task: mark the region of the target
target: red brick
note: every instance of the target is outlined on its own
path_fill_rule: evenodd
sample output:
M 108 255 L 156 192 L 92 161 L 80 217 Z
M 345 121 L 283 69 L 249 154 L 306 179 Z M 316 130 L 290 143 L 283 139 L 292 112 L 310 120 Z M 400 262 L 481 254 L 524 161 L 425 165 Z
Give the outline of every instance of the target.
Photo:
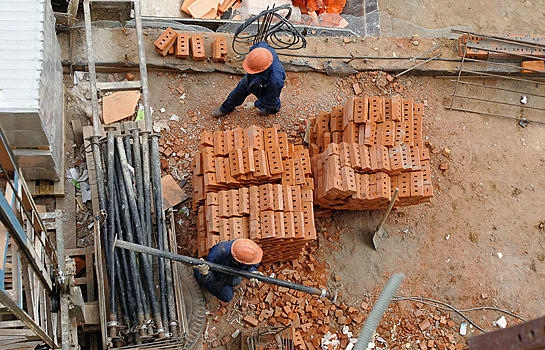
M 279 146 L 278 133 L 276 128 L 266 128 L 263 130 L 264 148 L 267 152 L 268 151 L 272 149 L 277 149 Z
M 242 149 L 236 149 L 232 151 L 231 151 L 229 155 L 229 165 L 230 175 L 234 177 L 235 177 L 244 173 L 244 161 L 243 156 Z
M 214 140 L 214 152 L 215 156 L 223 156 L 229 154 L 226 150 L 224 136 L 224 135 L 223 131 L 219 131 L 219 130 L 214 132 L 213 136 Z
M 261 237 L 262 239 L 267 238 L 274 238 L 276 234 L 275 220 L 275 216 L 273 211 L 267 210 L 269 211 L 261 211 L 260 215 L 261 229 Z
M 169 27 L 164 31 L 154 43 L 155 47 L 155 50 L 163 56 L 166 56 L 174 44 L 177 36 L 177 34 L 173 29 Z
M 231 217 L 227 220 L 229 220 L 229 224 L 230 234 L 231 234 L 230 239 L 243 238 L 244 236 L 243 231 L 244 233 L 243 226 L 243 218 L 241 217 Z
M 243 321 L 254 327 L 257 327 L 259 323 L 258 320 L 248 315 L 246 315 L 243 319 Z
M 279 133 L 278 134 L 278 145 L 280 149 L 282 159 L 287 159 L 289 156 L 288 146 L 288 142 L 287 133 L 283 132 Z
M 179 58 L 186 58 L 190 56 L 189 43 L 189 38 L 188 34 L 178 32 L 177 35 L 176 43 L 175 48 L 175 56 Z
M 204 40 L 203 35 L 192 35 L 190 39 L 192 60 L 194 61 L 198 61 L 203 60 L 207 57 L 205 55 L 204 44 Z
M 241 216 L 240 210 L 239 191 L 236 189 L 232 189 L 228 191 L 228 215 L 229 217 L 238 216 L 236 217 Z
M 271 147 L 267 149 L 267 158 L 269 166 L 269 171 L 271 175 L 275 175 L 280 174 L 283 172 L 283 168 L 280 148 L 278 147 Z
M 265 178 L 270 177 L 269 167 L 267 158 L 266 153 L 264 150 L 254 150 L 254 157 L 255 169 L 254 176 L 259 179 L 260 178 Z
M 247 187 L 242 187 L 238 189 L 239 193 L 239 210 L 241 215 L 249 215 L 250 213 L 250 199 L 249 188 Z
M 294 217 L 293 212 L 289 212 L 283 211 L 284 222 L 285 238 L 295 238 L 295 230 Z
M 292 159 L 287 159 L 283 161 L 282 186 L 283 185 L 295 185 L 295 177 L 294 160 Z
M 222 36 L 214 36 L 214 40 L 212 44 L 211 43 L 212 51 L 212 57 L 214 62 L 225 62 L 227 54 L 228 54 L 228 48 L 226 40 L 226 38 Z
M 256 171 L 256 168 L 254 156 L 254 151 L 250 148 L 243 148 L 242 150 L 243 162 L 243 168 L 244 174 L 253 173 Z
M 253 125 L 247 129 L 248 139 L 248 144 L 247 146 L 254 149 L 255 150 L 264 150 L 263 135 L 263 129 L 257 126 Z
M 263 211 L 269 210 L 273 210 L 273 185 L 271 184 L 264 184 L 259 186 L 259 192 L 260 210 Z
M 353 119 L 354 123 L 358 124 L 362 124 L 368 120 L 368 110 L 369 104 L 368 97 L 363 97 L 361 98 L 354 98 L 353 113 Z
M 284 238 L 285 236 L 285 231 L 284 214 L 281 212 L 276 212 L 274 213 L 275 223 L 275 237 L 278 238 Z

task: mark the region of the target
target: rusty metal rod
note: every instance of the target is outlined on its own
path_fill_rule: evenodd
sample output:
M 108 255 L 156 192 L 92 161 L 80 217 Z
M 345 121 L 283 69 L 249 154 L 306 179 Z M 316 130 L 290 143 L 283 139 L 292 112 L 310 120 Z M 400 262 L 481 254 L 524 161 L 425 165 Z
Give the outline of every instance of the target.
M 516 93 L 519 94 L 533 96 L 538 97 L 545 98 L 545 95 L 536 94 L 527 92 L 523 92 L 516 90 L 509 89 L 498 87 L 491 86 L 487 85 L 468 82 L 464 81 L 460 81 L 460 84 L 468 85 L 486 88 L 490 89 L 503 91 Z M 456 82 L 456 80 L 452 79 L 451 80 L 452 82 Z
M 544 58 L 528 55 L 500 50 L 495 49 L 491 48 L 481 47 L 483 46 L 468 44 L 466 44 L 462 46 L 466 46 L 468 48 L 480 50 L 489 52 L 493 52 L 503 54 L 509 56 L 514 56 L 526 58 L 533 60 L 541 60 L 541 61 L 545 60 Z
M 484 60 L 475 59 L 466 57 L 466 61 L 476 62 L 481 63 L 491 64 L 504 67 L 511 68 L 517 71 L 517 72 L 522 70 L 523 68 L 520 66 L 513 65 L 505 63 L 488 60 L 484 61 Z M 529 68 L 524 68 L 525 70 L 529 70 L 541 73 L 545 73 L 542 71 L 536 70 Z
M 472 73 L 487 76 L 505 79 L 516 81 L 532 83 L 539 84 L 545 84 L 545 81 L 537 81 L 529 79 L 517 78 L 518 77 L 505 76 L 497 74 L 495 74 L 487 72 L 482 72 L 464 69 L 461 69 L 462 72 L 467 73 Z M 469 77 L 467 76 L 461 76 L 464 77 Z
M 455 97 L 472 100 L 490 103 L 494 103 L 516 107 L 524 108 L 529 109 L 543 111 L 545 111 L 545 108 L 532 107 L 530 106 L 515 104 L 506 102 L 491 100 L 486 99 L 482 98 L 459 95 L 456 95 Z
M 502 41 L 504 42 L 522 44 L 520 45 L 536 46 L 541 48 L 545 48 L 545 44 L 528 42 L 526 41 L 516 39 L 512 39 L 507 37 L 503 37 L 490 34 L 482 34 L 456 29 L 452 29 L 451 32 L 453 33 L 462 34 L 466 34 L 479 37 L 491 39 L 498 41 Z
M 481 114 L 492 116 L 515 120 L 524 120 L 524 121 L 532 123 L 545 124 L 545 122 L 542 121 L 532 120 L 524 118 L 520 118 L 511 116 L 507 116 L 488 112 L 475 111 L 473 110 L 466 109 L 454 107 L 445 107 L 446 109 L 470 113 Z

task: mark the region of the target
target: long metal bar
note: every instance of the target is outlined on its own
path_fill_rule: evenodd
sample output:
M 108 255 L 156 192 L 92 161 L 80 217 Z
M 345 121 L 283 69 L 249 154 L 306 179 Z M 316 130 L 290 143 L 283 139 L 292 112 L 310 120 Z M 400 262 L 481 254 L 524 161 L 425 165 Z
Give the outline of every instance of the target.
M 203 264 L 209 266 L 210 269 L 218 272 L 243 277 L 250 279 L 254 278 L 262 282 L 300 291 L 310 294 L 332 299 L 334 296 L 331 292 L 326 290 L 298 284 L 287 281 L 265 276 L 242 270 L 237 269 L 227 266 L 221 265 L 198 259 L 168 252 L 128 242 L 117 240 L 115 244 L 117 247 L 168 259 L 181 262 L 185 264 L 194 266 Z
M 92 26 L 90 10 L 90 0 L 84 0 L 84 15 L 86 32 L 87 54 L 90 83 L 91 104 L 92 110 L 92 119 L 94 135 L 100 135 L 100 125 L 98 103 L 96 83 L 97 83 L 96 74 L 96 70 L 93 47 L 92 32 Z
M 152 124 L 150 102 L 149 88 L 148 84 L 147 65 L 143 35 L 141 12 L 140 4 L 140 0 L 133 0 L 135 19 L 137 37 L 137 41 L 139 60 L 140 77 L 141 81 L 142 89 L 142 94 L 144 106 L 145 120 L 145 126 L 147 131 L 152 131 Z
M 511 68 L 517 71 L 521 71 L 522 67 L 501 62 L 498 62 L 490 60 L 485 60 L 487 61 L 471 58 L 466 57 L 466 61 L 484 63 L 486 64 L 490 64 L 504 67 Z M 542 71 L 536 70 L 529 68 L 524 68 L 525 70 L 529 70 L 534 71 L 540 73 L 545 73 Z
M 512 39 L 508 37 L 503 37 L 490 34 L 483 34 L 456 29 L 452 29 L 451 32 L 459 34 L 464 34 L 486 38 L 504 42 L 522 44 L 520 45 L 536 46 L 541 48 L 545 48 L 545 44 L 531 42 L 523 41 L 525 40 Z
M 108 185 L 107 183 L 109 197 L 108 214 L 108 236 L 103 238 L 105 245 L 104 253 L 108 272 L 109 294 L 109 303 L 110 311 L 108 327 L 110 332 L 109 335 L 112 339 L 117 337 L 118 323 L 117 315 L 116 282 L 116 262 L 115 253 L 113 245 L 116 230 L 115 221 L 115 210 L 113 197 L 115 193 L 114 188 L 114 180 L 113 176 L 114 172 L 114 155 L 115 151 L 114 140 L 114 133 L 111 129 L 107 131 L 107 163 Z M 121 278 L 120 274 L 117 278 Z
M 464 49 L 464 53 L 462 58 L 460 68 L 458 74 L 457 80 L 451 101 L 450 108 L 452 108 L 454 103 L 455 97 L 456 99 L 456 94 L 458 89 L 459 83 L 461 76 L 463 68 L 464 63 L 466 58 L 467 49 L 468 48 Z
M 465 112 L 478 114 L 482 114 L 492 116 L 515 120 L 523 120 L 532 123 L 545 124 L 545 122 L 544 121 L 540 121 L 528 119 L 502 115 L 488 112 L 477 111 L 473 110 L 466 109 L 454 107 L 444 107 L 450 110 Z
M 410 63 L 418 59 L 420 59 L 427 54 L 440 48 L 444 45 L 440 44 L 439 44 L 424 52 L 402 63 L 402 65 L 405 65 Z
M 186 310 L 184 298 L 182 290 L 181 291 L 182 286 L 181 277 L 179 269 L 181 264 L 171 260 L 172 265 L 173 275 L 174 282 L 177 287 L 175 290 L 176 299 L 178 306 L 178 317 L 180 321 L 181 325 L 182 335 L 187 334 L 188 329 L 186 317 Z M 169 234 L 170 248 L 171 252 L 177 252 L 177 245 L 175 225 L 174 211 L 171 207 L 169 210 L 170 228 Z
M 48 345 L 52 348 L 58 348 L 58 345 L 54 341 L 31 317 L 12 300 L 10 296 L 6 294 L 3 290 L 0 290 L 0 303 L 6 307 L 20 320 L 41 339 Z
M 491 48 L 487 48 L 482 46 L 477 45 L 468 43 L 464 45 L 469 48 L 474 49 L 491 52 L 500 53 L 509 56 L 514 56 L 526 58 L 533 60 L 545 60 L 545 58 L 539 57 L 523 54 L 505 51 Z M 544 71 L 540 71 L 538 72 L 542 72 Z
M 438 54 L 421 62 L 409 68 L 402 72 L 395 75 L 395 77 L 399 77 L 399 76 L 403 75 L 408 72 L 429 62 L 441 56 L 443 54 L 441 53 Z
M 492 74 L 494 73 L 476 71 L 464 69 L 461 69 L 462 72 L 467 73 L 472 73 L 481 75 L 488 76 L 505 79 L 516 81 L 532 83 L 538 84 L 545 85 L 545 81 L 537 81 L 529 79 L 517 78 L 518 77 L 505 76 L 497 74 Z M 464 76 L 462 77 L 466 77 L 468 76 Z
M 487 85 L 468 82 L 464 81 L 460 81 L 460 84 L 475 86 L 490 89 L 503 91 L 516 93 L 519 94 L 538 97 L 545 98 L 545 95 L 542 95 L 528 92 L 524 92 L 516 90 L 509 89 L 498 87 L 491 86 Z M 451 80 L 452 82 L 456 82 L 456 80 L 452 79 Z
M 530 106 L 515 104 L 506 102 L 491 100 L 482 98 L 474 97 L 469 96 L 457 95 L 458 98 L 460 98 L 484 102 L 501 104 L 502 105 L 506 105 L 510 106 L 523 108 L 530 109 L 534 110 L 545 111 L 545 108 L 532 107 Z
M 146 226 L 145 224 L 146 232 L 146 245 L 151 246 L 152 225 L 151 212 L 152 201 L 151 198 L 151 185 L 150 162 L 150 153 L 149 138 L 150 132 L 146 131 L 141 133 L 142 137 L 142 142 L 141 146 L 142 150 L 142 163 L 143 185 L 144 199 L 145 213 L 144 211 Z

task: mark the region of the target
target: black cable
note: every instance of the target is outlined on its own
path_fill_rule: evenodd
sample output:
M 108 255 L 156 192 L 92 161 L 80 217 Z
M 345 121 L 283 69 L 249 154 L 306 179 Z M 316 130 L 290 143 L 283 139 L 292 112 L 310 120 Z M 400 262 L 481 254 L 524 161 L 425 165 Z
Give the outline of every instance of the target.
M 294 57 L 310 58 L 327 59 L 345 59 L 352 60 L 356 59 L 371 60 L 407 60 L 411 59 L 418 60 L 425 60 L 430 59 L 425 57 L 421 58 L 407 57 L 393 57 L 379 56 L 375 57 L 371 56 L 338 56 L 316 55 L 312 55 L 298 54 L 277 52 L 278 56 L 279 55 Z M 460 59 L 436 58 L 435 57 L 434 61 L 460 62 L 462 61 Z
M 393 297 L 392 301 L 400 301 L 407 300 L 417 302 L 421 302 L 428 305 L 444 310 L 450 310 L 455 312 L 467 321 L 473 326 L 482 332 L 487 333 L 486 331 L 465 315 L 463 313 L 468 311 L 485 310 L 492 310 L 501 312 L 526 322 L 525 319 L 517 315 L 506 310 L 494 307 L 478 307 L 466 309 L 458 309 L 451 305 L 447 303 L 440 301 L 423 297 L 404 297 L 398 296 L 394 298 Z M 437 304 L 442 305 L 444 306 L 438 306 Z
M 288 21 L 293 11 L 288 4 L 278 7 L 274 7 L 263 11 L 257 15 L 245 21 L 242 25 L 238 27 L 234 35 L 232 45 L 233 51 L 243 56 L 249 52 L 239 52 L 236 48 L 236 44 L 255 44 L 260 41 L 265 41 L 272 47 L 277 50 L 285 49 L 292 50 L 297 50 L 306 47 L 307 42 L 303 35 Z M 250 33 L 249 27 L 253 25 L 258 29 L 254 32 Z M 283 10 L 287 10 L 287 14 L 284 16 L 278 13 Z M 277 19 L 276 23 L 273 22 Z

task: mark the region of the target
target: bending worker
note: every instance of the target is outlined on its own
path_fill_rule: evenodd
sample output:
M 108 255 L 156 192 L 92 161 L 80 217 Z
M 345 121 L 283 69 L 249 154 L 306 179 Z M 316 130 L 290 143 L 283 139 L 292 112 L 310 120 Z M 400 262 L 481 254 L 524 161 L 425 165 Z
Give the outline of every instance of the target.
M 281 109 L 280 95 L 286 76 L 285 71 L 274 49 L 265 42 L 262 41 L 251 47 L 251 51 L 244 60 L 243 67 L 247 74 L 242 78 L 237 86 L 229 95 L 222 105 L 213 111 L 212 115 L 217 118 L 222 117 L 232 112 L 235 108 L 243 103 L 249 94 L 255 95 L 258 100 L 254 103 L 247 103 L 244 108 L 250 108 L 257 107 L 260 115 L 268 115 L 277 113 Z
M 257 269 L 264 253 L 261 248 L 253 241 L 245 238 L 239 238 L 234 240 L 220 242 L 212 247 L 207 257 L 206 261 L 254 273 L 261 274 Z M 209 265 L 202 264 L 195 267 L 194 272 L 196 279 L 204 285 L 210 293 L 222 301 L 226 302 L 230 302 L 234 296 L 233 287 L 241 284 L 241 277 L 209 270 Z M 253 278 L 249 280 L 254 284 L 258 283 L 257 279 Z

